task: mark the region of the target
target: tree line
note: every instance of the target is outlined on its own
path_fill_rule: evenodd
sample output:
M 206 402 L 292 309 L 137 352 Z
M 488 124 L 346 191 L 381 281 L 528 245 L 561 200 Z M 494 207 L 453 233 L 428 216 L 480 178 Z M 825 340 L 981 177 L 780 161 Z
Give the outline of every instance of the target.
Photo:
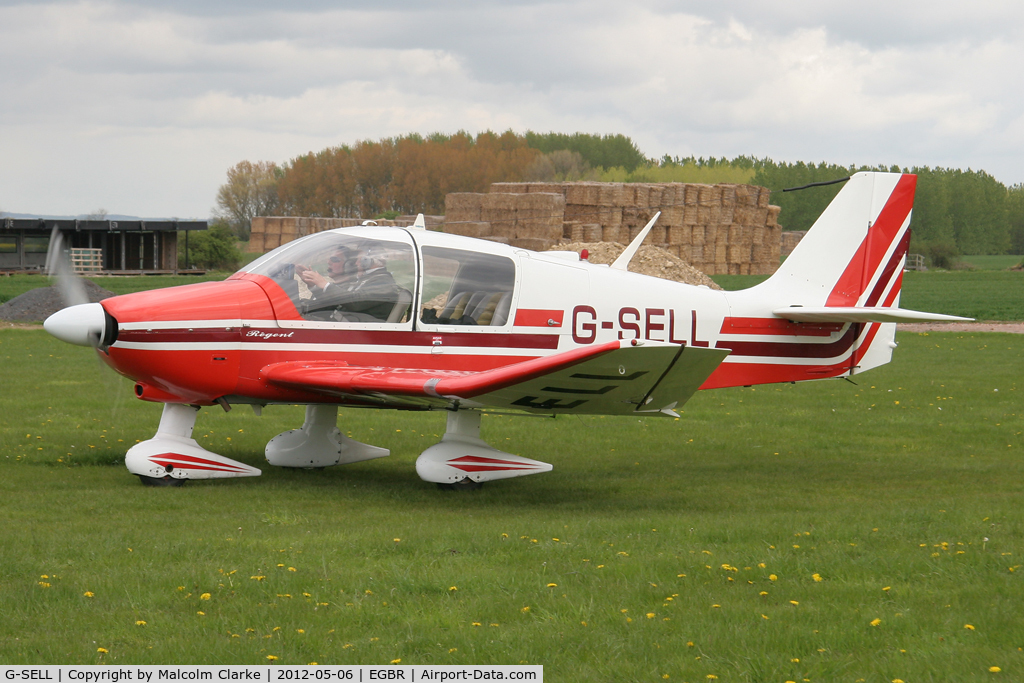
M 929 254 L 937 262 L 964 254 L 1024 254 L 1024 185 L 1007 187 L 984 171 L 924 167 L 846 166 L 828 163 L 782 162 L 743 156 L 732 159 L 680 157 L 646 158 L 631 139 L 622 135 L 486 132 L 473 136 L 465 132 L 452 134 L 410 135 L 343 145 L 301 155 L 283 164 L 242 161 L 230 169 L 217 197 L 217 216 L 245 240 L 252 218 L 263 214 L 321 217 L 388 217 L 414 213 L 442 214 L 448 192 L 487 192 L 492 182 L 588 180 L 627 182 L 656 182 L 751 183 L 772 189 L 771 202 L 781 207 L 780 223 L 788 230 L 807 230 L 839 190 L 841 183 L 786 193 L 784 189 L 843 178 L 863 169 L 917 173 L 918 183 L 913 222 L 913 250 Z

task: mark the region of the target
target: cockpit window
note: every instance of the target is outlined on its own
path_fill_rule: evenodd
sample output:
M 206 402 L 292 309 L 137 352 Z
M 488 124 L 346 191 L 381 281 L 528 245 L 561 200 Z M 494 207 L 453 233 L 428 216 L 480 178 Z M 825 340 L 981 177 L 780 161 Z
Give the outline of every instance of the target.
M 353 323 L 403 322 L 409 320 L 415 271 L 411 246 L 405 243 L 330 232 L 321 233 L 296 243 L 292 248 L 280 250 L 253 265 L 247 272 L 270 277 L 287 293 L 304 319 Z
M 515 266 L 513 261 L 506 257 L 447 248 L 424 246 L 422 250 L 424 271 L 421 321 L 426 324 L 443 325 L 478 325 L 503 326 L 507 324 L 512 301 L 515 278 Z

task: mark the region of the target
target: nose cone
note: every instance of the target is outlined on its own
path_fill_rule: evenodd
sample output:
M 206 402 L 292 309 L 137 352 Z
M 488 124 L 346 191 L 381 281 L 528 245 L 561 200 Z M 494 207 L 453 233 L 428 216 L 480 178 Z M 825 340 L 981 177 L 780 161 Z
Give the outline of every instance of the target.
M 103 307 L 98 303 L 87 303 L 68 307 L 56 312 L 44 321 L 44 329 L 53 336 L 67 343 L 84 346 L 99 347 L 104 335 L 106 321 Z

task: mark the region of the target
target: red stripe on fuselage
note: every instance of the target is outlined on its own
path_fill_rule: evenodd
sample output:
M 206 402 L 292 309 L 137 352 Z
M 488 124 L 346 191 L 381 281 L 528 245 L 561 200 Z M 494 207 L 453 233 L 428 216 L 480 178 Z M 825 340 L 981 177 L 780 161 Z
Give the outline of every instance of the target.
M 514 326 L 519 327 L 560 327 L 562 323 L 564 314 L 564 310 L 530 309 L 521 309 L 517 310 L 514 322 Z M 549 325 L 549 320 L 554 321 L 555 325 Z
M 723 320 L 720 333 L 735 335 L 809 336 L 827 337 L 843 328 L 843 323 L 798 323 L 779 318 L 762 318 L 728 317 Z

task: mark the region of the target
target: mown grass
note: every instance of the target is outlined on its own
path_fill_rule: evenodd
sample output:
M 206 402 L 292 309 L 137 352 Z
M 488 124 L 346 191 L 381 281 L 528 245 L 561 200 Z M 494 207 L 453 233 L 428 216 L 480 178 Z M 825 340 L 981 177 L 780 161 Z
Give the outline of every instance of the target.
M 343 410 L 340 425 L 355 438 L 393 449 L 391 458 L 317 472 L 280 470 L 261 463 L 266 439 L 302 422 L 300 407 L 270 407 L 260 419 L 241 407 L 229 413 L 204 408 L 195 435 L 207 448 L 264 468 L 262 478 L 192 483 L 182 489 L 143 489 L 121 464 L 125 447 L 154 433 L 160 407 L 131 399 L 129 383 L 101 370 L 87 350 L 60 344 L 37 329 L 0 330 L 4 390 L 0 398 L 0 483 L 4 524 L 0 525 L 0 661 L 7 663 L 268 663 L 324 663 L 543 664 L 549 680 L 801 681 L 986 680 L 997 666 L 1004 681 L 1024 678 L 1024 628 L 1018 614 L 1024 593 L 1024 452 L 1021 386 L 1024 339 L 1012 334 L 901 334 L 894 362 L 858 379 L 858 386 L 838 381 L 703 392 L 688 403 L 681 419 L 486 417 L 482 435 L 495 446 L 555 463 L 550 474 L 492 483 L 473 493 L 447 494 L 416 478 L 413 461 L 443 433 L 444 415 Z

